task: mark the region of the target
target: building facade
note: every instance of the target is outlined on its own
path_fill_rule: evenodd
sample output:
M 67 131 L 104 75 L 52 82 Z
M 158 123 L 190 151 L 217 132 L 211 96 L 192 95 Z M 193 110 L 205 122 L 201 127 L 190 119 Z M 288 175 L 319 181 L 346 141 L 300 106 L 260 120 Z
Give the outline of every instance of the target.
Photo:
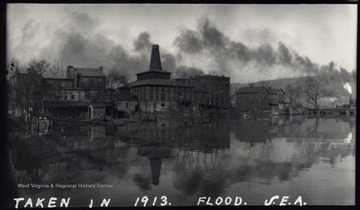
M 174 80 L 180 84 L 192 86 L 194 87 L 194 95 L 195 103 L 203 107 L 214 108 L 226 108 L 230 106 L 230 77 L 221 76 L 207 75 L 197 76 L 193 78 L 187 79 L 176 79 Z
M 238 110 L 242 112 L 261 111 L 271 111 L 272 114 L 276 114 L 280 112 L 283 113 L 287 107 L 289 102 L 288 98 L 283 90 L 281 89 L 270 88 L 270 87 L 267 88 L 263 86 L 252 86 L 250 87 L 244 87 L 237 89 L 235 93 L 236 95 L 236 106 Z
M 101 119 L 112 114 L 113 102 L 112 90 L 106 88 L 106 77 L 103 71 L 102 67 L 98 68 L 75 68 L 69 65 L 67 68 L 66 78 L 43 78 L 39 73 L 33 73 L 30 68 L 27 73 L 22 73 L 16 72 L 11 81 L 14 88 L 14 102 L 11 107 L 14 111 L 12 112 L 15 117 L 22 117 L 33 114 L 39 116 L 49 116 L 50 112 L 52 117 L 62 117 L 82 119 Z
M 75 68 L 72 66 L 67 66 L 66 79 L 43 78 L 43 83 L 50 96 L 58 98 L 49 98 L 48 102 L 57 102 L 54 106 L 56 115 L 83 119 L 101 119 L 112 116 L 113 103 L 112 90 L 106 88 L 106 78 L 102 67 L 96 68 Z
M 131 90 L 132 94 L 135 95 L 138 100 L 139 104 L 139 112 L 159 112 L 176 111 L 183 108 L 186 109 L 188 105 L 192 102 L 194 98 L 193 91 L 193 87 L 187 85 L 177 84 L 175 81 L 171 80 L 171 73 L 163 70 L 161 65 L 160 54 L 158 45 L 153 45 L 152 50 L 149 70 L 142 72 L 137 74 L 137 80 L 131 83 L 130 82 Z

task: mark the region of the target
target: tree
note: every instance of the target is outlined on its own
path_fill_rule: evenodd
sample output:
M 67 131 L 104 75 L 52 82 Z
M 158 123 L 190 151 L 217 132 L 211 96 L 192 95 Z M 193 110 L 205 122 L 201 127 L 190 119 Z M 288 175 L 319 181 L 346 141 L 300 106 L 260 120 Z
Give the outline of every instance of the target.
M 43 108 L 43 100 L 45 95 L 45 91 L 43 89 L 41 85 L 41 76 L 38 74 L 28 74 L 16 73 L 15 77 L 13 84 L 13 90 L 15 94 L 14 98 L 16 106 L 18 110 L 21 114 L 20 118 L 25 127 L 31 129 L 33 128 L 38 118 L 43 112 L 42 106 Z
M 301 94 L 301 92 L 299 88 L 295 87 L 290 84 L 287 84 L 285 90 L 285 92 L 290 101 L 290 104 L 299 105 L 301 104 L 300 100 Z
M 8 85 L 9 89 L 9 101 L 15 108 L 16 112 L 25 128 L 32 129 L 38 125 L 40 115 L 41 116 L 47 116 L 51 118 L 54 110 L 55 105 L 57 102 L 60 94 L 54 92 L 53 90 L 49 91 L 44 85 L 42 81 L 42 76 L 47 74 L 51 65 L 45 60 L 36 60 L 34 59 L 24 66 L 21 66 L 19 62 L 13 57 L 10 61 L 10 70 L 12 75 L 9 79 Z
M 308 76 L 304 78 L 300 78 L 297 82 L 297 86 L 302 93 L 304 97 L 306 102 L 311 105 L 317 110 L 319 109 L 319 99 L 323 98 L 324 97 L 323 82 L 322 78 L 318 76 L 314 76 L 312 77 Z
M 112 89 L 114 89 L 120 87 L 122 85 L 128 84 L 127 83 L 127 79 L 125 75 L 118 74 L 113 71 L 114 72 L 110 72 L 107 76 L 106 83 L 106 87 Z
M 54 60 L 49 66 L 47 69 L 47 71 L 45 71 L 43 75 L 44 77 L 53 78 L 65 78 L 66 76 L 66 67 L 62 60 Z
M 49 69 L 51 64 L 47 61 L 43 59 L 39 60 L 35 59 L 33 59 L 28 63 L 27 67 L 28 73 L 36 73 L 44 76 L 45 72 L 49 71 Z
M 203 76 L 204 74 L 204 72 L 200 69 L 193 67 L 183 66 L 179 66 L 172 74 L 173 78 L 178 79 L 186 79 L 193 78 L 197 76 Z

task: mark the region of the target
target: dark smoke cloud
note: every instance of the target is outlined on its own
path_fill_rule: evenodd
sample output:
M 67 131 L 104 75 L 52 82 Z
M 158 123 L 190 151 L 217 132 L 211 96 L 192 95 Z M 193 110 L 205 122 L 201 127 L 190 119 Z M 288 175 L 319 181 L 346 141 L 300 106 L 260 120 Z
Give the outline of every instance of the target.
M 258 47 L 251 47 L 245 43 L 232 40 L 222 32 L 207 18 L 200 18 L 196 30 L 185 29 L 175 38 L 174 43 L 177 49 L 175 56 L 162 47 L 159 43 L 163 69 L 170 72 L 186 70 L 188 68 L 195 68 L 205 73 L 216 72 L 220 75 L 231 76 L 232 82 L 244 82 L 278 78 L 285 73 L 289 76 L 296 76 L 304 74 L 318 74 L 322 72 L 327 72 L 327 77 L 333 82 L 338 76 L 343 81 L 353 80 L 352 84 L 356 84 L 356 73 L 349 75 L 348 71 L 342 68 L 335 68 L 335 64 L 329 63 L 328 65 L 318 66 L 307 57 L 301 55 L 283 42 L 273 45 L 263 41 Z M 135 74 L 142 71 L 148 70 L 152 44 L 151 35 L 145 31 L 141 33 L 134 39 L 130 50 L 108 38 L 100 29 L 100 22 L 87 13 L 72 12 L 67 15 L 63 25 L 55 26 L 56 30 L 48 33 L 52 38 L 50 44 L 45 47 L 39 47 L 38 33 L 44 31 L 36 21 L 29 20 L 22 30 L 22 36 L 16 50 L 31 56 L 32 50 L 42 48 L 40 56 L 33 58 L 44 59 L 50 61 L 59 60 L 66 65 L 72 65 L 76 67 L 82 67 L 97 68 L 102 65 L 106 73 L 115 72 L 125 76 L 131 81 L 135 79 Z M 261 33 L 269 40 L 271 31 L 267 30 Z
M 198 28 L 202 36 L 204 45 L 207 46 L 215 48 L 215 50 L 223 49 L 226 46 L 224 46 L 227 41 L 227 39 L 207 18 L 203 18 L 199 20 L 199 23 Z
M 170 53 L 163 53 L 161 54 L 162 60 L 162 68 L 167 71 L 174 71 L 172 70 L 176 69 L 176 59 L 174 55 Z
M 143 32 L 141 33 L 140 33 L 136 40 L 134 42 L 134 49 L 137 51 L 145 51 L 143 50 L 149 51 L 147 50 L 151 49 L 152 42 L 150 40 L 150 34 L 147 32 Z
M 174 44 L 179 50 L 181 54 L 194 55 L 200 56 L 205 55 L 212 59 L 211 60 L 216 61 L 215 65 L 218 70 L 227 73 L 234 71 L 234 65 L 228 65 L 228 63 L 235 63 L 239 67 L 238 70 L 245 69 L 240 67 L 245 67 L 250 63 L 258 67 L 258 69 L 264 70 L 268 67 L 273 65 L 285 67 L 294 72 L 299 72 L 316 73 L 317 71 L 316 66 L 309 58 L 300 56 L 298 53 L 287 46 L 283 43 L 278 43 L 278 48 L 274 49 L 269 43 L 263 43 L 258 47 L 252 48 L 241 42 L 233 41 L 219 30 L 207 18 L 201 18 L 198 23 L 197 30 L 184 29 L 179 36 L 175 39 Z M 182 58 L 185 55 L 181 55 Z
M 267 65 L 271 66 L 275 64 L 276 62 L 276 53 L 272 47 L 268 44 L 262 44 L 261 46 L 254 51 L 253 52 L 253 56 L 256 61 L 261 65 Z
M 91 32 L 99 26 L 99 21 L 96 19 L 91 17 L 89 14 L 85 13 L 75 12 L 73 12 L 69 14 L 70 18 L 69 21 L 71 22 L 69 23 L 72 28 L 76 28 L 81 31 L 90 33 Z
M 194 31 L 188 30 L 184 30 L 175 40 L 175 45 L 183 52 L 189 53 L 190 54 L 194 54 L 202 51 L 203 45 L 202 40 L 199 34 Z
M 43 49 L 41 54 L 41 58 L 51 60 L 50 55 L 62 61 L 67 65 L 72 65 L 76 67 L 82 67 L 97 68 L 102 65 L 106 74 L 113 74 L 125 75 L 130 82 L 135 79 L 135 74 L 142 71 L 148 70 L 151 52 L 151 35 L 147 32 L 142 32 L 133 40 L 133 51 L 128 51 L 122 46 L 107 38 L 98 30 L 99 26 L 98 20 L 93 18 L 88 13 L 79 13 L 75 12 L 70 14 L 65 26 L 57 30 L 50 46 Z M 160 49 L 164 70 L 173 71 L 176 67 L 176 61 L 175 56 L 168 52 L 164 49 Z

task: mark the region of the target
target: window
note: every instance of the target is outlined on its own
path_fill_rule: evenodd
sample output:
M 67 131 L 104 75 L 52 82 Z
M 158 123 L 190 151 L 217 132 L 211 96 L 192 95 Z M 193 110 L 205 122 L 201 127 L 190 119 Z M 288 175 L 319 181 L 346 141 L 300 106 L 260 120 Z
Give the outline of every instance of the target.
M 87 89 L 85 92 L 85 100 L 89 100 L 89 91 Z
M 153 98 L 153 93 L 152 89 L 150 89 L 149 98 L 149 100 L 153 100 L 154 96 Z
M 64 97 L 63 96 L 64 100 L 67 100 L 68 98 L 68 92 L 66 91 L 65 90 L 63 94 L 65 95 L 63 95 Z
M 126 108 L 128 108 L 129 104 L 130 103 L 126 102 Z
M 165 103 L 161 103 L 161 107 L 164 107 L 165 105 Z
M 153 106 L 154 109 L 156 109 L 156 103 L 154 103 Z
M 161 93 L 161 101 L 165 101 L 166 100 L 165 93 Z

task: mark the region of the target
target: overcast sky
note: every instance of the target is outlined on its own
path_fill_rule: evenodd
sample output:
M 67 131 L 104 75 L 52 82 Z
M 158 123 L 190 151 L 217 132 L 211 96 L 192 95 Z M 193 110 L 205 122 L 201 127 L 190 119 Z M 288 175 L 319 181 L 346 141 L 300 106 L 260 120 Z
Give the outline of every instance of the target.
M 80 4 L 69 5 L 53 4 L 8 4 L 7 13 L 8 57 L 15 57 L 24 63 L 34 58 L 43 58 L 50 61 L 60 59 L 68 65 L 91 67 L 103 66 L 109 70 L 136 72 L 146 70 L 148 64 L 141 59 L 150 57 L 149 44 L 159 44 L 163 62 L 166 68 L 175 68 L 182 65 L 199 68 L 206 72 L 218 71 L 232 78 L 232 82 L 245 82 L 284 76 L 292 76 L 299 70 L 291 70 L 287 68 L 299 68 L 300 64 L 309 63 L 324 65 L 332 61 L 350 71 L 356 68 L 357 5 L 241 5 L 135 4 L 92 4 L 88 5 Z

